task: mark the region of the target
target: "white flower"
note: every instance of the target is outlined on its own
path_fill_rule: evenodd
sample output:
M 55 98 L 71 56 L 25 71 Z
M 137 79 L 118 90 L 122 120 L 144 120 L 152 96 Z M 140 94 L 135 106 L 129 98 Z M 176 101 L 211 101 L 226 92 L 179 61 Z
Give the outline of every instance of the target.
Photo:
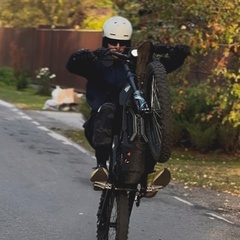
M 57 76 L 55 74 L 51 74 L 53 75 L 49 76 L 50 79 L 55 78 Z
M 44 67 L 40 69 L 39 69 L 37 73 L 36 74 L 36 78 L 45 80 L 47 79 L 51 79 L 56 77 L 56 76 L 55 74 L 51 74 L 49 69 L 48 67 Z

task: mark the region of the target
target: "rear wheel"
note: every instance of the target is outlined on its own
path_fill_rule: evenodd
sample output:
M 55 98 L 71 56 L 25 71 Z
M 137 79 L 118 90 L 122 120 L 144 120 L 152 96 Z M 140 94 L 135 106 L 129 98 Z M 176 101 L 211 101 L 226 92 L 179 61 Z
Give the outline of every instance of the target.
M 145 77 L 145 87 L 144 91 L 145 93 L 145 97 L 148 103 L 151 110 L 151 113 L 147 122 L 146 131 L 148 137 L 149 143 L 149 149 L 151 154 L 155 161 L 163 163 L 167 161 L 170 157 L 171 153 L 172 139 L 173 136 L 172 131 L 172 113 L 170 96 L 167 81 L 167 75 L 164 66 L 158 61 L 152 61 L 147 67 Z
M 126 192 L 120 191 L 104 190 L 101 197 L 99 209 L 98 213 L 97 232 L 97 240 L 124 240 L 128 238 L 129 218 L 129 203 L 128 196 Z

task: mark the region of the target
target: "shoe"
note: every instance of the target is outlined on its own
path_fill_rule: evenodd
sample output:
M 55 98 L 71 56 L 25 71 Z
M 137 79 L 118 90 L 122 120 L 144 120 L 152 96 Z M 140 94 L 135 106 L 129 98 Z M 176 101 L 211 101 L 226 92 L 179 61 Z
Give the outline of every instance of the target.
M 106 168 L 101 166 L 102 167 L 97 167 L 91 174 L 91 178 L 89 179 L 93 182 L 97 182 L 95 181 L 102 182 L 106 182 L 108 178 L 108 170 Z
M 171 179 L 171 175 L 170 171 L 166 168 L 165 168 L 161 171 L 157 171 L 153 173 L 149 174 L 148 173 L 147 186 L 147 190 L 144 196 L 147 198 L 151 198 L 155 196 L 160 189 L 167 186 L 169 183 Z

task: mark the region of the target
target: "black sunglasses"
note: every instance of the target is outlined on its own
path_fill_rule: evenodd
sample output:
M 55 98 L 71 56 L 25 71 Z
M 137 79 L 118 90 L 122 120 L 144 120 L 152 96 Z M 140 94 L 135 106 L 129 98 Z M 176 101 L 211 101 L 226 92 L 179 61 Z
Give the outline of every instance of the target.
M 118 44 L 123 47 L 123 46 L 127 46 L 129 41 L 127 40 L 122 40 L 112 39 L 108 38 L 107 41 L 107 43 L 113 46 L 116 46 Z

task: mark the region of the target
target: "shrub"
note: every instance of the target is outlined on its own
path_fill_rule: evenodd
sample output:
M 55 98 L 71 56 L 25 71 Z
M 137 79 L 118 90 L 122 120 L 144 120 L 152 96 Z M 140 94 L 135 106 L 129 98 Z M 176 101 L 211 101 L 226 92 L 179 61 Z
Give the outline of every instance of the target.
M 37 93 L 44 96 L 50 96 L 51 94 L 51 86 L 52 78 L 53 80 L 56 76 L 55 74 L 51 74 L 49 68 L 45 67 L 46 68 L 42 68 L 36 72 L 36 83 L 38 84 L 38 88 Z
M 238 69 L 237 73 L 234 72 L 225 68 L 216 68 L 211 76 L 208 81 L 208 85 L 216 85 L 212 88 L 210 93 L 206 99 L 207 104 L 214 106 L 212 109 L 211 113 L 216 115 L 217 117 L 221 119 L 221 123 L 229 123 L 233 126 L 236 127 L 240 125 L 240 69 Z
M 27 88 L 30 82 L 30 78 L 28 77 L 24 71 L 20 71 L 17 77 L 18 77 L 17 81 L 16 82 L 16 86 L 17 90 L 22 90 Z
M 228 153 L 232 153 L 236 152 L 240 150 L 240 126 L 236 127 L 234 127 L 230 124 L 228 123 L 224 123 L 226 124 L 221 124 L 218 129 L 218 139 L 219 147 Z
M 16 89 L 18 90 L 22 90 L 26 88 L 27 88 L 29 81 L 23 69 L 22 63 L 23 63 L 26 56 L 24 48 L 20 47 L 13 43 L 11 43 L 10 46 L 10 53 L 13 71 L 13 72 L 15 79 Z
M 0 70 L 0 82 L 4 83 L 5 84 L 10 86 L 14 86 L 16 82 L 14 75 L 13 69 L 9 67 L 1 67 Z
M 192 147 L 203 153 L 213 149 L 213 146 L 216 139 L 216 125 L 211 125 L 205 129 L 203 129 L 203 125 L 199 123 L 191 124 L 190 122 L 186 127 L 187 130 L 189 134 L 190 140 Z
M 192 148 L 202 152 L 220 149 L 228 153 L 231 152 L 237 152 L 240 148 L 240 129 L 239 131 L 240 125 L 240 97 L 239 84 L 237 85 L 235 80 L 231 79 L 230 81 L 224 77 L 224 81 L 216 83 L 216 81 L 219 77 L 214 78 L 216 86 L 214 86 L 210 80 L 196 85 L 187 85 L 180 87 L 172 87 L 173 109 L 175 119 L 174 124 L 174 128 L 176 132 L 175 137 L 175 145 L 181 145 Z

